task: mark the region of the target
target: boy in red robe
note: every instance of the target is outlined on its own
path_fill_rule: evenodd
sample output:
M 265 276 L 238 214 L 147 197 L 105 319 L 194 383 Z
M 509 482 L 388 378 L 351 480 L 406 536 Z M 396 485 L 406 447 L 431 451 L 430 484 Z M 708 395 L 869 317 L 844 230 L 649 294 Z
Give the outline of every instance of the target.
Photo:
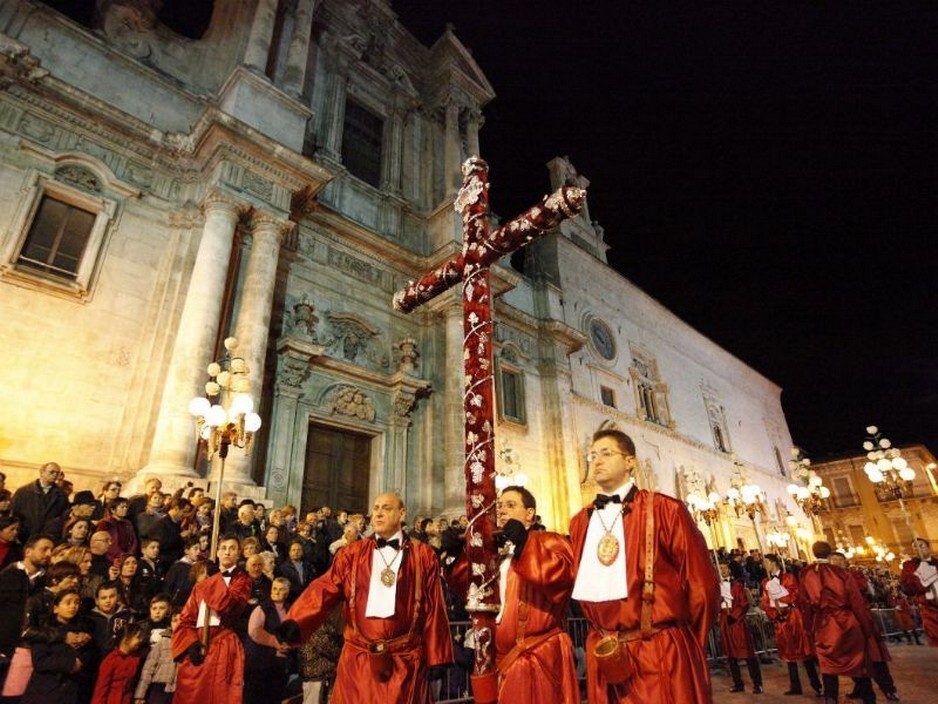
M 822 685 L 818 673 L 818 664 L 812 639 L 805 627 L 803 616 L 799 603 L 799 581 L 790 573 L 782 570 L 781 560 L 776 554 L 765 555 L 765 561 L 768 577 L 762 581 L 762 607 L 769 619 L 773 622 L 779 658 L 787 663 L 790 682 L 790 688 L 783 694 L 791 696 L 803 694 L 797 663 L 803 663 L 812 687 L 819 697 L 822 692 Z
M 746 660 L 748 671 L 753 684 L 753 694 L 763 693 L 763 683 L 759 661 L 755 654 L 751 632 L 745 619 L 749 608 L 749 598 L 742 580 L 730 580 L 729 565 L 720 564 L 722 606 L 719 617 L 719 627 L 722 645 L 733 681 L 732 693 L 745 691 L 738 660 L 742 659 Z
M 278 635 L 281 641 L 294 645 L 306 640 L 325 621 L 340 602 L 344 602 L 344 645 L 339 661 L 331 703 L 336 704 L 429 704 L 432 700 L 428 680 L 428 668 L 452 663 L 453 657 L 452 643 L 440 579 L 440 564 L 431 546 L 405 538 L 402 529 L 406 509 L 398 494 L 385 493 L 376 498 L 372 513 L 374 539 L 361 540 L 344 547 L 337 552 L 330 568 L 308 586 L 290 609 Z
M 652 494 L 638 489 L 631 480 L 636 461 L 634 442 L 622 431 L 605 429 L 595 433 L 589 454 L 592 476 L 604 492 L 572 519 L 570 530 L 576 576 L 573 597 L 577 599 L 591 628 L 586 640 L 588 704 L 656 704 L 676 702 L 683 704 L 710 704 L 712 694 L 704 644 L 720 606 L 719 581 L 702 535 L 683 503 L 663 494 L 654 494 L 652 543 L 646 543 L 647 514 Z M 600 670 L 595 648 L 601 638 L 616 635 L 635 672 L 622 682 L 611 684 Z M 645 586 L 646 548 L 651 549 L 652 585 Z M 650 605 L 648 628 L 642 628 L 642 603 Z
M 854 679 L 857 693 L 864 704 L 874 704 L 875 698 L 870 677 L 870 664 L 866 649 L 866 641 L 870 634 L 869 625 L 861 615 L 868 612 L 853 578 L 847 571 L 830 563 L 831 547 L 827 542 L 820 541 L 811 546 L 817 561 L 801 571 L 801 605 L 804 612 L 806 626 L 813 636 L 823 678 L 825 704 L 837 704 L 839 695 L 839 675 L 845 675 Z
M 545 701 L 560 704 L 581 704 L 572 642 L 565 628 L 566 615 L 573 584 L 573 556 L 569 541 L 559 534 L 542 530 L 532 530 L 536 514 L 536 500 L 531 492 L 520 486 L 509 486 L 500 493 L 497 505 L 497 519 L 502 542 L 499 583 L 501 609 L 496 619 L 496 659 L 499 700 L 516 704 L 540 704 Z M 469 585 L 469 566 L 466 558 L 459 558 L 446 582 L 454 592 L 464 597 Z M 444 537 L 444 547 L 451 556 L 462 547 L 462 541 L 456 546 L 449 546 Z
M 220 571 L 196 584 L 182 611 L 178 628 L 173 632 L 172 641 L 173 658 L 179 663 L 174 704 L 241 704 L 243 695 L 244 647 L 232 627 L 237 622 L 251 595 L 252 579 L 237 565 L 240 555 L 240 543 L 235 535 L 225 535 L 220 539 L 217 549 L 218 564 Z M 209 625 L 209 641 L 207 647 L 202 641 L 206 619 Z

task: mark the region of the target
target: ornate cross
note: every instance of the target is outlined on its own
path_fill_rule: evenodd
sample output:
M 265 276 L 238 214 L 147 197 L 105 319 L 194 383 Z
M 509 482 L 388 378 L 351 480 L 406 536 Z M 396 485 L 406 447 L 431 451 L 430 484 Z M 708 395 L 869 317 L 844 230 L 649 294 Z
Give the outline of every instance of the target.
M 488 166 L 481 158 L 471 157 L 462 166 L 464 181 L 454 204 L 463 221 L 464 237 L 462 253 L 396 293 L 393 298 L 394 309 L 407 313 L 462 281 L 463 291 L 464 337 L 464 399 L 466 506 L 469 523 L 466 533 L 466 552 L 470 567 L 470 583 L 466 608 L 471 617 L 476 646 L 473 688 L 478 703 L 495 702 L 494 619 L 499 609 L 499 592 L 493 585 L 498 578 L 494 532 L 495 483 L 494 440 L 494 399 L 492 304 L 489 282 L 489 269 L 495 262 L 579 213 L 585 200 L 586 191 L 575 187 L 563 187 L 510 222 L 490 233 L 488 223 Z

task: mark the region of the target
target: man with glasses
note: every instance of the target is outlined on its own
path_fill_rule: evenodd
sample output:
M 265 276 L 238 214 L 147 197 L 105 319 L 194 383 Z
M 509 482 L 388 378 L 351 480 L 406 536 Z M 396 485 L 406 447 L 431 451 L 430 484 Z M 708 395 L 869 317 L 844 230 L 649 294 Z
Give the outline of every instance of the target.
M 700 704 L 713 702 L 705 651 L 706 637 L 720 607 L 720 585 L 703 538 L 683 503 L 671 497 L 636 489 L 633 476 L 637 461 L 634 443 L 624 432 L 605 428 L 594 435 L 588 456 L 592 475 L 602 492 L 572 519 L 570 528 L 576 576 L 573 593 L 591 627 L 587 639 L 587 694 L 589 704 L 656 704 L 664 702 Z
M 91 518 L 95 521 L 101 520 L 104 516 L 104 508 L 107 503 L 119 497 L 122 489 L 122 483 L 118 481 L 110 481 L 105 483 L 100 498 L 96 501 L 94 511 Z

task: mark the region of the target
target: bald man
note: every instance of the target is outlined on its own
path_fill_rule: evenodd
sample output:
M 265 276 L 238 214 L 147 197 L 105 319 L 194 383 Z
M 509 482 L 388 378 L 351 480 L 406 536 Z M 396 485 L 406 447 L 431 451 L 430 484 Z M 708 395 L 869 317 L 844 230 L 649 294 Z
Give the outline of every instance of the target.
M 406 510 L 400 497 L 392 492 L 377 496 L 372 511 L 373 537 L 352 543 L 338 551 L 330 568 L 307 587 L 288 612 L 279 634 L 281 641 L 294 644 L 305 641 L 330 615 L 339 603 L 343 603 L 346 625 L 344 633 L 345 646 L 340 656 L 332 700 L 333 704 L 428 704 L 432 702 L 427 674 L 430 667 L 447 664 L 453 661 L 452 644 L 440 580 L 440 568 L 434 549 L 423 543 L 409 540 L 402 531 Z

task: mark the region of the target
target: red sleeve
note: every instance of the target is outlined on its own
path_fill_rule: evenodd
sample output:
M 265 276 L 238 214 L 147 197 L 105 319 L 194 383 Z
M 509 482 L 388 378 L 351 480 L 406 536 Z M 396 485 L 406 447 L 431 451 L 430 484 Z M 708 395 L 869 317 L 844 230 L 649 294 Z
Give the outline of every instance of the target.
M 293 604 L 286 615 L 286 619 L 295 621 L 299 627 L 304 642 L 326 620 L 337 605 L 345 599 L 344 584 L 348 583 L 348 578 L 355 566 L 355 559 L 362 551 L 358 548 L 359 542 L 337 551 L 330 568 L 321 576 L 311 582 Z
M 780 601 L 791 606 L 797 605 L 799 592 L 799 587 L 797 579 L 790 573 L 782 573 L 780 580 L 781 585 L 789 592 L 786 596 L 781 598 Z
M 444 569 L 444 578 L 448 587 L 461 601 L 465 601 L 467 597 L 470 581 L 470 574 L 469 561 L 464 553 L 450 565 Z
M 920 579 L 915 573 L 919 566 L 920 562 L 918 559 L 912 559 L 903 564 L 900 576 L 900 584 L 903 591 L 910 596 L 925 594 L 926 590 L 922 584 Z
M 737 621 L 743 620 L 749 608 L 749 599 L 744 585 L 738 580 L 734 580 L 731 587 L 732 605 L 729 615 Z
M 720 582 L 703 536 L 686 507 L 677 500 L 659 501 L 656 495 L 655 504 L 661 504 L 666 509 L 671 505 L 675 509 L 656 512 L 655 521 L 669 519 L 669 524 L 665 527 L 671 534 L 670 558 L 681 566 L 681 575 L 687 590 L 687 596 L 692 628 L 702 646 L 706 648 L 707 636 L 720 610 L 721 601 Z
M 521 555 L 515 562 L 514 569 L 523 580 L 538 589 L 554 603 L 558 604 L 569 599 L 574 584 L 572 547 L 567 539 L 555 533 L 543 531 L 529 531 L 527 540 Z

